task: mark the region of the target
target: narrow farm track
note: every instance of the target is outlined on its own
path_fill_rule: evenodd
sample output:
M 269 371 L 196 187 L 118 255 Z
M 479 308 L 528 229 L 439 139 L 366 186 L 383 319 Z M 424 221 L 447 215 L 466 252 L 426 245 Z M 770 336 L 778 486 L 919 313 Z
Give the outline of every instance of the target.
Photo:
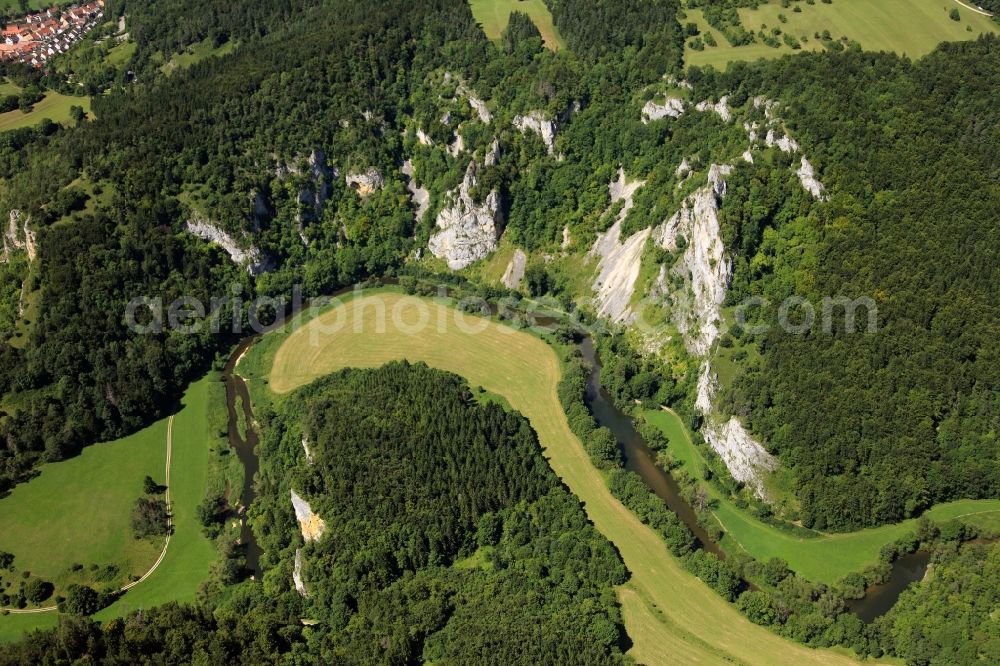
M 977 7 L 968 5 L 960 0 L 953 0 L 958 4 L 967 9 L 974 12 L 985 16 L 992 17 L 992 14 L 986 11 L 982 10 Z
M 571 432 L 556 391 L 561 372 L 554 349 L 538 338 L 481 318 L 458 312 L 442 304 L 388 291 L 360 297 L 323 313 L 287 336 L 275 353 L 268 378 L 271 391 L 284 394 L 319 377 L 347 367 L 377 367 L 394 360 L 418 362 L 465 377 L 470 383 L 502 396 L 529 420 L 554 471 L 580 500 L 596 528 L 617 547 L 632 577 L 618 592 L 627 631 L 634 645 L 629 653 L 645 664 L 709 663 L 786 664 L 837 664 L 856 663 L 841 653 L 809 649 L 752 623 L 680 565 L 669 553 L 663 540 L 611 495 L 603 476 L 591 463 L 578 438 Z
M 168 532 L 162 549 L 157 559 L 146 573 L 137 580 L 127 584 L 119 590 L 125 592 L 146 580 L 151 575 L 155 572 L 166 556 L 170 541 L 170 527 L 172 527 L 172 521 L 170 517 L 170 478 L 172 450 L 173 414 L 167 420 L 165 478 L 165 500 L 168 510 Z M 53 612 L 59 610 L 56 605 L 39 608 L 29 609 L 0 608 L 0 611 L 5 611 L 11 614 L 29 614 Z

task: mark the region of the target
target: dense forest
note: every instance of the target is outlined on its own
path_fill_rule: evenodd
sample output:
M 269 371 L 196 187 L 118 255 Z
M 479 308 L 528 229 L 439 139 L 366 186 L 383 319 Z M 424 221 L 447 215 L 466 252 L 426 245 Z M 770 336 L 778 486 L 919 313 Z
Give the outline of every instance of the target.
M 872 297 L 877 307 L 877 331 L 864 333 L 869 311 L 856 312 L 861 335 L 846 333 L 843 312 L 838 310 L 828 334 L 818 326 L 805 335 L 793 335 L 775 326 L 754 341 L 761 354 L 729 396 L 730 404 L 797 474 L 804 524 L 821 529 L 850 529 L 908 518 L 937 502 L 954 497 L 993 497 L 1000 488 L 997 434 L 1000 429 L 1000 359 L 992 342 L 1000 333 L 996 285 L 1000 284 L 1000 227 L 993 222 L 1000 197 L 996 176 L 1000 163 L 1000 108 L 987 92 L 999 90 L 1000 42 L 992 38 L 973 43 L 946 45 L 915 64 L 887 54 L 804 55 L 753 68 L 734 67 L 715 85 L 788 95 L 790 127 L 812 150 L 834 195 L 828 204 L 811 205 L 798 187 L 758 165 L 740 168 L 731 179 L 721 222 L 736 260 L 730 302 L 761 294 L 773 304 L 759 313 L 763 321 L 774 321 L 782 299 L 796 294 L 819 306 L 824 297 Z
M 401 363 L 374 370 L 348 370 L 306 387 L 283 403 L 279 413 L 264 424 L 262 484 L 265 494 L 252 510 L 272 577 L 285 576 L 285 586 L 291 588 L 290 565 L 301 547 L 305 616 L 319 619 L 331 629 L 313 645 L 315 655 L 410 664 L 417 659 L 467 663 L 499 662 L 563 663 L 567 660 L 604 664 L 616 657 L 621 631 L 611 586 L 624 581 L 626 571 L 614 550 L 587 521 L 579 502 L 568 493 L 548 466 L 526 420 L 491 403 L 480 406 L 462 380 L 422 366 Z M 288 499 L 290 489 L 303 496 L 328 527 L 321 539 L 302 545 Z

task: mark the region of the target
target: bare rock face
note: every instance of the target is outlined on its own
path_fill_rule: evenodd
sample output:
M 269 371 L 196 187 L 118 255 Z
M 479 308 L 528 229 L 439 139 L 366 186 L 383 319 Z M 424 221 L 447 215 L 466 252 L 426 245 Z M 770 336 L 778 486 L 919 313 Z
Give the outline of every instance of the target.
M 828 196 L 825 193 L 825 187 L 815 176 L 813 168 L 805 156 L 801 156 L 800 166 L 796 173 L 804 189 L 810 193 L 815 198 L 819 200 L 827 200 Z
M 660 104 L 652 100 L 647 101 L 642 110 L 642 120 L 644 124 L 667 117 L 676 118 L 680 117 L 685 112 L 684 103 L 680 98 L 672 97 L 668 97 L 664 103 Z
M 517 289 L 524 275 L 526 266 L 527 256 L 521 249 L 516 249 L 513 256 L 506 269 L 500 281 L 509 289 Z
M 0 254 L 0 262 L 7 263 L 15 251 L 24 251 L 30 261 L 34 261 L 37 255 L 37 245 L 35 232 L 29 227 L 30 216 L 24 215 L 20 210 L 12 209 L 9 214 L 9 221 L 2 238 L 2 254 Z
M 713 103 L 707 100 L 698 103 L 695 108 L 701 112 L 706 112 L 713 111 L 718 114 L 723 121 L 727 123 L 731 121 L 732 117 L 731 111 L 728 105 L 728 96 L 723 96 L 717 103 Z
M 459 270 L 480 259 L 484 258 L 496 250 L 503 220 L 499 194 L 495 190 L 490 192 L 481 203 L 475 202 L 471 196 L 480 166 L 473 160 L 469 165 L 462 183 L 459 187 L 448 194 L 451 204 L 440 211 L 435 222 L 438 230 L 429 240 L 428 248 L 434 256 L 444 259 L 451 270 Z M 498 145 L 495 141 L 493 147 L 484 160 L 483 168 L 495 164 L 498 153 Z
M 415 218 L 420 220 L 429 207 L 430 199 L 430 194 L 424 187 L 417 186 L 415 177 L 414 166 L 408 158 L 402 165 L 401 171 L 407 178 L 407 188 L 411 195 L 411 199 L 416 207 Z
M 683 293 L 673 294 L 673 320 L 682 334 L 689 351 L 699 356 L 707 353 L 719 335 L 719 324 L 721 320 L 721 308 L 731 276 L 731 262 L 725 255 L 718 217 L 718 200 L 725 195 L 726 185 L 724 178 L 733 168 L 728 165 L 712 165 L 709 171 L 708 183 L 685 200 L 683 207 L 668 220 L 653 231 L 653 241 L 661 247 L 674 252 L 681 250 L 677 239 L 684 238 L 685 244 L 681 260 L 675 263 L 673 271 L 682 277 L 689 288 Z
M 699 412 L 706 416 L 710 414 L 712 410 L 714 397 L 717 390 L 718 383 L 716 375 L 712 373 L 710 363 L 707 359 L 702 362 L 699 374 L 697 385 L 696 401 L 695 405 Z
M 530 114 L 516 116 L 513 121 L 514 126 L 522 133 L 532 131 L 540 135 L 550 155 L 554 153 L 554 142 L 557 128 L 554 121 L 547 119 L 541 111 L 532 111 Z
M 362 197 L 369 196 L 384 185 L 384 181 L 382 176 L 376 168 L 372 167 L 363 172 L 354 172 L 346 174 L 345 179 L 346 184 L 354 189 Z
M 267 272 L 271 267 L 270 261 L 255 247 L 243 248 L 227 233 L 196 213 L 192 218 L 184 224 L 185 230 L 202 239 L 217 244 L 225 250 L 235 264 L 245 266 L 250 274 L 254 276 Z
M 765 448 L 751 436 L 736 417 L 731 417 L 729 421 L 721 425 L 710 425 L 703 428 L 705 439 L 724 461 L 734 479 L 752 488 L 760 499 L 767 499 L 766 491 L 764 487 L 763 480 L 767 473 L 777 470 L 779 465 L 777 459 L 767 452 Z
M 765 139 L 765 143 L 768 147 L 777 146 L 782 152 L 791 153 L 798 151 L 799 147 L 796 141 L 783 132 L 780 136 L 772 129 L 767 132 Z
M 470 105 L 476 112 L 481 122 L 488 125 L 492 120 L 492 115 L 485 102 L 484 102 L 468 89 L 465 89 L 465 96 Z
M 308 592 L 302 577 L 302 568 L 303 564 L 302 553 L 302 548 L 297 548 L 295 554 L 293 576 L 293 581 L 296 591 L 303 597 L 308 597 Z
M 692 170 L 687 158 L 683 158 L 681 162 L 675 170 L 675 176 L 678 180 L 686 178 L 690 174 Z
M 562 234 L 561 249 L 565 250 L 569 248 L 572 242 L 569 227 L 565 225 Z
M 449 153 L 454 157 L 458 157 L 465 150 L 464 139 L 459 131 L 456 131 L 453 136 L 452 142 L 447 147 Z
M 492 120 L 492 115 L 487 106 L 475 93 L 462 82 L 459 82 L 456 90 L 457 94 L 465 98 L 468 102 L 470 106 L 477 114 L 481 122 L 488 125 Z M 446 82 L 452 79 L 452 75 L 450 72 L 446 72 L 444 77 Z
M 434 144 L 432 140 L 420 127 L 416 131 L 416 137 L 419 144 L 426 146 L 430 146 Z
M 319 540 L 322 536 L 326 529 L 326 524 L 318 515 L 313 512 L 310 505 L 293 490 L 290 493 L 292 505 L 304 539 L 307 542 Z
M 640 270 L 643 251 L 651 232 L 648 228 L 637 232 L 622 242 L 621 235 L 623 222 L 633 204 L 633 195 L 643 185 L 645 181 L 628 181 L 623 170 L 619 169 L 617 180 L 609 183 L 609 192 L 612 202 L 625 201 L 615 223 L 605 233 L 598 236 L 588 256 L 599 259 L 599 273 L 592 287 L 595 295 L 598 314 L 618 323 L 629 323 L 634 317 L 629 305 L 633 295 Z

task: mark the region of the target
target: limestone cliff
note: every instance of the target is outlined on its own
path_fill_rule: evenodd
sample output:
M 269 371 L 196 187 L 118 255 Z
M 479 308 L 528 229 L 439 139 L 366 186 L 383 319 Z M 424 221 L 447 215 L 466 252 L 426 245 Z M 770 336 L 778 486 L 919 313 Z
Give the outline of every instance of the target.
M 633 205 L 633 195 L 643 185 L 645 181 L 629 181 L 620 167 L 617 180 L 609 183 L 609 193 L 612 203 L 624 202 L 615 222 L 605 233 L 599 234 L 588 256 L 598 259 L 598 275 L 592 286 L 595 296 L 595 304 L 599 315 L 618 323 L 629 323 L 634 318 L 630 305 L 641 266 L 641 259 L 646 242 L 650 236 L 651 230 L 646 228 L 621 241 L 622 224 Z
M 291 501 L 295 515 L 300 527 L 303 537 L 306 542 L 315 541 L 319 540 L 322 536 L 326 529 L 326 524 L 318 515 L 313 512 L 311 506 L 292 489 L 290 492 Z
M 684 103 L 680 98 L 672 97 L 668 97 L 663 104 L 658 103 L 653 100 L 648 100 L 642 109 L 642 120 L 644 124 L 667 117 L 676 118 L 680 117 L 685 111 Z
M 14 209 L 10 211 L 8 223 L 2 238 L 2 253 L 0 253 L 0 262 L 8 262 L 13 253 L 19 251 L 24 251 L 31 262 L 35 260 L 37 253 L 37 245 L 35 232 L 29 226 L 31 216 L 23 215 L 20 210 Z
M 541 138 L 547 149 L 549 154 L 553 154 L 554 150 L 554 144 L 557 127 L 553 120 L 547 119 L 541 111 L 533 111 L 528 114 L 516 116 L 513 121 L 514 126 L 522 133 L 529 131 L 537 133 Z
M 481 169 L 495 164 L 500 149 L 495 141 L 481 166 L 474 160 L 469 164 L 462 182 L 458 188 L 448 193 L 450 204 L 440 211 L 436 219 L 437 232 L 429 239 L 428 248 L 433 255 L 445 260 L 451 270 L 459 270 L 480 259 L 484 258 L 496 250 L 503 220 L 499 193 L 495 190 L 488 193 L 482 202 L 475 202 L 470 194 L 477 184 L 477 175 Z
M 722 305 L 731 275 L 731 262 L 725 255 L 718 217 L 719 199 L 725 194 L 726 186 L 724 178 L 733 168 L 728 165 L 712 165 L 709 171 L 707 184 L 688 197 L 679 211 L 653 231 L 653 240 L 660 247 L 674 252 L 681 251 L 681 237 L 684 246 L 680 260 L 674 264 L 672 271 L 684 279 L 687 291 L 671 293 L 672 320 L 684 337 L 685 343 L 691 353 L 701 356 L 707 353 L 718 337 Z
M 501 279 L 502 284 L 511 289 L 518 289 L 525 272 L 527 257 L 523 250 L 516 249 L 510 262 L 509 262 Z
M 234 263 L 245 267 L 251 275 L 259 275 L 271 269 L 270 261 L 255 247 L 244 248 L 230 235 L 197 213 L 183 225 L 186 231 L 204 240 L 217 244 L 225 250 Z

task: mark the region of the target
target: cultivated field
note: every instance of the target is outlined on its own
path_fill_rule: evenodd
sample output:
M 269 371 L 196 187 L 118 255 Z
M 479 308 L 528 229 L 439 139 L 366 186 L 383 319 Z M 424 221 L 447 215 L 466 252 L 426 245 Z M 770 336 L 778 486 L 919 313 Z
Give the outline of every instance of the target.
M 131 536 L 130 517 L 133 503 L 141 495 L 144 475 L 164 483 L 168 420 L 163 420 L 136 434 L 119 441 L 89 446 L 76 458 L 43 466 L 40 476 L 15 488 L 11 495 L 0 501 L 0 549 L 15 553 L 17 571 L 28 570 L 52 582 L 70 580 L 68 571 L 72 564 L 128 563 L 128 575 L 143 575 L 161 554 L 162 538 L 153 543 L 138 542 Z M 149 578 L 127 592 L 122 598 L 96 616 L 105 620 L 137 608 L 146 608 L 172 600 L 192 601 L 201 582 L 206 579 L 216 555 L 214 545 L 204 537 L 194 511 L 204 497 L 208 462 L 208 429 L 207 396 L 212 376 L 191 385 L 183 400 L 184 408 L 172 419 L 171 498 L 174 531 L 165 557 Z M 57 613 L 0 615 L 0 642 L 15 640 L 26 630 L 55 625 Z
M 383 290 L 332 308 L 288 334 L 287 328 L 267 336 L 240 365 L 240 373 L 251 377 L 251 388 L 260 393 L 265 381 L 275 394 L 284 394 L 316 378 L 345 367 L 377 367 L 391 360 L 408 359 L 461 375 L 472 384 L 502 396 L 530 421 L 554 470 L 580 500 L 597 528 L 616 545 L 633 577 L 620 591 L 628 633 L 634 644 L 630 653 L 643 663 L 654 664 L 741 662 L 753 664 L 850 663 L 848 658 L 834 652 L 812 650 L 779 637 L 750 622 L 687 571 L 668 552 L 663 541 L 611 495 L 601 474 L 594 468 L 578 439 L 572 434 L 556 394 L 561 365 L 552 348 L 538 338 L 471 315 L 459 315 L 447 305 Z M 387 313 L 384 330 L 376 326 L 380 307 Z M 427 313 L 427 325 L 419 328 L 421 308 Z
M 565 48 L 565 44 L 554 26 L 551 14 L 542 0 L 469 0 L 474 18 L 482 25 L 484 32 L 489 39 L 499 39 L 509 20 L 509 16 L 512 11 L 519 11 L 529 16 L 537 27 L 547 47 L 554 50 Z
M 877 561 L 880 547 L 914 531 L 916 520 L 846 533 L 830 534 L 812 538 L 803 538 L 759 520 L 740 509 L 711 486 L 706 486 L 719 503 L 713 513 L 727 533 L 723 545 L 729 549 L 741 548 L 762 562 L 774 556 L 784 558 L 793 570 L 812 581 L 833 584 L 849 572 L 861 570 Z M 669 449 L 695 479 L 703 478 L 704 460 L 694 445 L 685 426 L 675 413 L 666 411 L 646 411 L 644 417 L 663 431 L 670 443 Z M 1000 519 L 1000 500 L 961 500 L 935 506 L 926 513 L 937 522 L 965 516 L 972 522 L 986 526 L 992 520 Z
M 926 54 L 941 42 L 967 40 L 988 32 L 1000 32 L 1000 26 L 988 17 L 973 11 L 952 0 L 833 0 L 832 4 L 792 2 L 803 10 L 795 13 L 792 7 L 784 8 L 776 1 L 755 9 L 738 9 L 744 28 L 756 33 L 765 24 L 765 34 L 775 27 L 800 40 L 803 50 L 823 50 L 823 44 L 813 35 L 828 30 L 834 40 L 845 36 L 860 43 L 865 50 L 892 51 L 915 58 Z M 761 42 L 733 48 L 719 31 L 709 26 L 700 10 L 686 10 L 687 16 L 681 23 L 695 22 L 703 33 L 712 33 L 718 46 L 698 51 L 685 47 L 685 61 L 687 65 L 713 65 L 723 69 L 729 62 L 778 57 L 797 52 L 782 42 L 781 48 L 773 48 Z M 948 18 L 951 9 L 958 9 L 961 20 L 957 22 Z M 780 22 L 779 13 L 787 19 L 786 23 Z
M 90 113 L 90 98 L 69 96 L 49 91 L 43 100 L 35 104 L 31 112 L 25 113 L 16 109 L 12 111 L 0 114 L 0 132 L 34 126 L 40 123 L 46 117 L 56 123 L 66 124 L 71 122 L 70 110 L 71 106 L 81 106 L 85 112 Z

